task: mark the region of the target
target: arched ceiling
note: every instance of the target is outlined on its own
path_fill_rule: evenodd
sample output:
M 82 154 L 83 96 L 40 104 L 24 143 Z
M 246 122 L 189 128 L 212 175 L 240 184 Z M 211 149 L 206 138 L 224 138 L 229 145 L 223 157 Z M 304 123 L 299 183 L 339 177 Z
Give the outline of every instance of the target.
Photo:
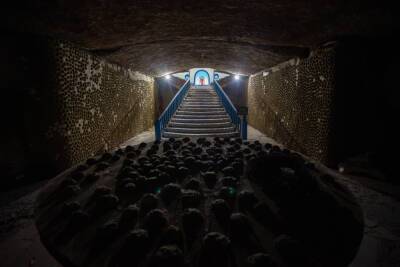
M 18 0 L 19 6 L 4 8 L 2 18 L 7 29 L 43 34 L 70 40 L 115 63 L 153 75 L 159 75 L 199 66 L 205 66 L 237 73 L 250 74 L 275 65 L 292 57 L 307 55 L 308 51 L 322 43 L 342 36 L 353 35 L 370 37 L 394 32 L 395 11 L 389 7 L 377 6 L 383 1 L 361 0 L 229 0 L 224 1 L 198 0 L 67 0 L 49 1 L 31 0 L 23 6 Z

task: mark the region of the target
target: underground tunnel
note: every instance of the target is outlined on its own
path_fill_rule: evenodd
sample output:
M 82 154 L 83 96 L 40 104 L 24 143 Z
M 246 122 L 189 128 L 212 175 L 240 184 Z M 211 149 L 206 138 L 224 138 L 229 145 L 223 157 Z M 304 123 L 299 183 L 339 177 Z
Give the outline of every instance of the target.
M 0 266 L 83 267 L 97 266 L 180 267 L 292 267 L 393 267 L 400 266 L 400 182 L 397 169 L 399 100 L 397 77 L 400 59 L 397 37 L 399 26 L 397 13 L 393 4 L 369 0 L 290 1 L 286 0 L 166 1 L 108 1 L 98 0 L 49 2 L 32 0 L 27 3 L 9 3 L 1 8 L 0 72 L 1 76 L 0 116 L 2 124 L 0 135 Z

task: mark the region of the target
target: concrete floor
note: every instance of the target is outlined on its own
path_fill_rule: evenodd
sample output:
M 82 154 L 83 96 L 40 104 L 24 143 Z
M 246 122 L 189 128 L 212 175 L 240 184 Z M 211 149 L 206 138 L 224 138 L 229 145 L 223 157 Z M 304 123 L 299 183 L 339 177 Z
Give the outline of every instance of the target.
M 149 129 L 149 130 L 142 133 L 128 140 L 122 144 L 121 143 L 121 147 L 124 147 L 128 145 L 136 145 L 141 143 L 142 142 L 151 142 L 155 140 L 155 136 L 154 129 Z M 258 140 L 262 143 L 270 143 L 274 145 L 280 145 L 274 140 L 273 139 L 266 136 L 262 133 L 249 125 L 248 128 L 248 140 Z
M 358 253 L 350 267 L 400 267 L 400 195 L 396 194 L 400 191 L 398 187 L 362 177 L 347 177 L 325 167 L 320 166 L 331 173 L 335 179 L 350 190 L 358 200 L 364 212 L 365 234 Z M 21 267 L 32 266 L 57 267 L 62 265 L 56 262 L 42 245 L 33 220 L 33 210 L 36 197 L 44 181 L 0 195 L 0 258 L 2 267 Z M 154 132 L 150 130 L 136 136 L 120 146 L 132 145 L 154 141 Z M 249 127 L 249 139 L 278 144 L 274 141 L 253 128 Z
M 31 267 L 35 266 L 52 267 L 62 267 L 48 252 L 41 243 L 40 238 L 36 229 L 33 216 L 36 197 L 39 192 L 41 187 L 47 182 L 42 181 L 25 187 L 16 189 L 6 193 L 2 193 L 0 197 L 0 260 L 1 258 L 0 266 L 5 267 Z
M 400 266 L 400 206 L 399 195 L 395 192 L 399 192 L 400 187 L 380 182 L 382 181 L 373 180 L 363 177 L 358 177 L 354 176 L 350 177 L 342 175 L 335 171 L 331 170 L 323 166 L 319 166 L 329 173 L 341 184 L 351 191 L 357 200 L 363 211 L 364 219 L 364 236 L 357 254 L 350 267 L 396 267 Z

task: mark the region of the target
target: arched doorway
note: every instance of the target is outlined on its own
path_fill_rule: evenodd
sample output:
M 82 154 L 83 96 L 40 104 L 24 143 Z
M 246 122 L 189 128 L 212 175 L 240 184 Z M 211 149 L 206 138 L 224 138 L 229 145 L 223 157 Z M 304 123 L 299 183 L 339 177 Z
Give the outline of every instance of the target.
M 194 84 L 197 85 L 209 85 L 210 83 L 210 77 L 207 71 L 203 70 L 199 70 L 195 73 L 194 80 Z

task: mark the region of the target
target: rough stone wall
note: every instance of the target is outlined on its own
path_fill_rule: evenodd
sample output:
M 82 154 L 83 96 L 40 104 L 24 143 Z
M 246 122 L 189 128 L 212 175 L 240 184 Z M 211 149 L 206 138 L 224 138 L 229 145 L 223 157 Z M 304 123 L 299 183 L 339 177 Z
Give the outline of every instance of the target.
M 130 71 L 108 63 L 103 60 L 75 47 L 70 44 L 59 41 L 53 41 L 52 45 L 55 62 L 55 72 L 56 102 L 60 104 L 57 108 L 58 118 L 61 118 L 50 125 L 45 137 L 50 141 L 60 139 L 64 141 L 64 160 L 69 164 L 74 164 L 99 151 L 108 150 L 117 146 L 124 141 L 131 137 L 152 127 L 154 119 L 154 102 L 153 79 L 140 73 Z
M 113 148 L 135 135 L 152 127 L 154 122 L 154 80 L 148 76 L 113 65 L 69 43 L 36 36 L 12 34 L 0 45 L 2 58 L 0 62 L 0 72 L 3 78 L 0 87 L 0 117 L 5 129 L 0 132 L 0 145 L 1 149 L 0 166 L 5 172 L 6 179 L 1 181 L 30 176 L 39 178 L 52 175 L 96 153 Z
M 330 161 L 330 153 L 331 117 L 334 89 L 335 49 L 331 47 L 315 51 L 306 59 L 295 59 L 263 72 L 251 76 L 249 80 L 248 93 L 249 115 L 249 124 L 271 137 L 293 149 L 303 153 L 326 164 Z

